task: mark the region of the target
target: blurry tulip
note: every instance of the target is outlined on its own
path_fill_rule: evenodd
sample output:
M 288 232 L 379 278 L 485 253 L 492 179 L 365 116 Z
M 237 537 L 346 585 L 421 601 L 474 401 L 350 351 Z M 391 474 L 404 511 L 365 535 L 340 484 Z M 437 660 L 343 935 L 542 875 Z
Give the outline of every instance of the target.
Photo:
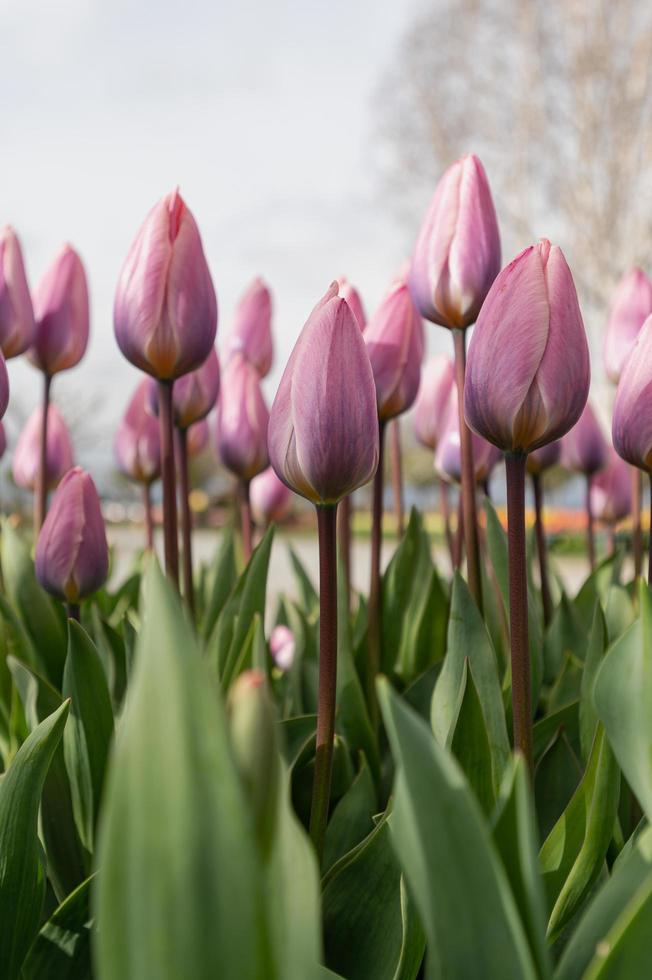
M 261 278 L 255 278 L 240 300 L 236 308 L 233 327 L 228 341 L 226 354 L 227 358 L 240 352 L 257 370 L 262 379 L 270 372 L 273 358 L 273 347 L 271 327 L 272 303 L 270 290 Z
M 124 474 L 135 481 L 148 484 L 160 476 L 160 436 L 158 420 L 149 412 L 149 395 L 150 383 L 148 379 L 142 379 L 131 398 L 116 434 L 114 445 L 115 456 L 119 467 Z
M 560 249 L 544 239 L 539 244 L 525 249 L 497 277 L 482 308 L 469 348 L 465 390 L 465 412 L 468 423 L 475 431 L 507 453 L 527 453 L 561 437 L 577 422 L 586 403 L 590 380 L 590 368 L 588 346 L 572 276 Z
M 419 386 L 423 345 L 421 320 L 404 281 L 396 281 L 365 328 L 364 337 L 375 381 L 379 419 L 383 422 L 408 410 L 415 400 Z
M 612 431 L 614 447 L 622 459 L 643 470 L 652 473 L 652 399 L 650 395 L 652 388 L 652 315 L 646 319 L 624 367 L 618 387 L 614 406 Z
M 417 438 L 422 445 L 434 451 L 443 434 L 449 401 L 455 383 L 454 364 L 446 354 L 439 354 L 429 359 L 421 372 L 421 382 L 415 404 L 414 425 Z
M 32 345 L 28 353 L 29 360 L 48 377 L 73 367 L 80 361 L 86 350 L 89 334 L 89 301 L 86 277 L 83 265 L 76 251 L 69 245 L 64 245 L 37 286 L 33 297 L 36 328 Z
M 461 445 L 457 399 L 457 391 L 453 388 L 449 397 L 449 401 L 445 415 L 446 419 L 445 427 L 436 449 L 434 465 L 436 471 L 446 478 L 460 484 L 462 476 Z M 486 484 L 494 468 L 500 460 L 502 454 L 499 449 L 475 433 L 472 433 L 473 447 L 473 457 L 476 481 L 481 487 Z
M 17 441 L 12 460 L 12 472 L 15 483 L 24 489 L 34 490 L 37 484 L 40 462 L 40 441 L 43 409 L 37 406 L 30 416 Z M 48 410 L 46 469 L 46 483 L 48 491 L 54 489 L 64 476 L 73 466 L 73 449 L 69 431 L 63 418 L 55 405 L 50 403 Z
M 208 421 L 204 418 L 190 426 L 187 430 L 187 448 L 189 457 L 199 456 L 203 453 L 209 444 L 210 436 L 210 431 Z
M 35 561 L 37 578 L 44 589 L 70 605 L 74 605 L 101 587 L 108 576 L 109 557 L 105 529 L 96 488 L 90 475 L 80 468 L 76 467 L 67 473 L 55 493 L 48 513 L 37 540 Z
M 280 479 L 296 492 L 318 505 L 335 503 L 372 479 L 378 462 L 378 425 L 374 379 L 367 350 L 357 322 L 347 303 L 337 295 L 337 285 L 333 284 L 308 318 L 285 369 L 270 415 L 268 443 L 271 463 Z
M 364 331 L 366 326 L 366 316 L 361 298 L 355 287 L 345 277 L 341 277 L 337 280 L 339 296 L 346 301 L 354 314 L 361 331 Z
M 0 421 L 0 458 L 4 457 L 7 447 L 7 441 L 5 429 Z
M 173 409 L 174 423 L 177 428 L 186 429 L 210 413 L 216 402 L 219 393 L 220 381 L 220 369 L 217 351 L 213 347 L 204 363 L 197 369 L 183 376 L 176 381 L 173 388 Z M 149 409 L 152 414 L 158 415 L 159 407 L 158 388 L 154 380 L 149 382 Z
M 33 308 L 18 238 L 11 227 L 7 226 L 0 231 L 0 347 L 6 360 L 24 353 L 33 341 L 36 329 Z
M 5 359 L 0 351 L 0 420 L 4 417 L 8 406 L 10 390 L 9 385 L 9 379 Z
M 647 317 L 652 313 L 652 282 L 640 268 L 634 268 L 622 277 L 615 291 L 610 309 L 604 341 L 604 362 L 607 375 L 613 383 L 618 384 L 625 363 L 640 330 Z
M 217 303 L 214 288 L 195 220 L 177 189 L 156 204 L 148 214 L 130 250 L 121 272 L 114 303 L 114 323 L 116 339 L 124 356 L 137 367 L 160 380 L 175 379 L 200 367 L 214 346 L 217 323 Z
M 267 435 L 269 415 L 260 386 L 260 377 L 254 366 L 241 354 L 235 354 L 224 367 L 218 406 L 217 427 L 217 443 L 220 456 L 224 465 L 242 480 L 249 481 L 268 466 Z
M 448 328 L 466 328 L 477 319 L 480 309 L 492 283 L 500 269 L 501 259 L 500 237 L 495 211 L 487 178 L 480 160 L 474 154 L 464 157 L 447 169 L 438 184 L 415 246 L 410 274 L 410 289 L 417 308 L 424 318 Z
M 292 494 L 286 485 L 279 479 L 271 466 L 251 480 L 250 495 L 252 509 L 255 519 L 265 525 L 280 521 L 289 510 Z
M 295 642 L 294 635 L 290 629 L 284 625 L 277 625 L 273 630 L 269 639 L 269 647 L 271 656 L 277 668 L 284 672 L 288 671 L 293 664 L 295 652 Z
M 562 442 L 561 457 L 562 465 L 570 470 L 590 477 L 606 466 L 608 461 L 608 446 L 599 423 L 590 403 L 588 401 L 579 420 L 571 430 L 567 433 Z
M 527 471 L 532 475 L 537 475 L 558 464 L 561 458 L 562 446 L 562 440 L 557 440 L 543 446 L 529 454 L 527 458 Z
M 616 454 L 614 450 L 610 450 L 608 465 L 594 477 L 590 490 L 592 511 L 596 519 L 606 524 L 614 524 L 631 514 L 632 494 L 631 471 L 627 464 Z

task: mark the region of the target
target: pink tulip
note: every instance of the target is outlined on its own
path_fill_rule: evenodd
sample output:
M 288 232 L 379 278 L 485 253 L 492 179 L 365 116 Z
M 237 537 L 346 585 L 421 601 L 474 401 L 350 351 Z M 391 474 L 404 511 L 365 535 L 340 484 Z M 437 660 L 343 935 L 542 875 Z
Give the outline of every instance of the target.
M 284 672 L 288 671 L 291 667 L 294 660 L 295 650 L 295 642 L 294 635 L 290 629 L 284 625 L 278 625 L 273 630 L 270 636 L 269 641 L 270 654 L 277 668 Z
M 527 471 L 532 475 L 537 475 L 554 466 L 560 461 L 562 448 L 562 441 L 558 440 L 547 444 L 529 454 L 527 458 Z
M 4 427 L 0 421 L 0 458 L 4 457 L 7 447 L 7 443 L 6 432 Z
M 90 475 L 77 466 L 67 473 L 55 493 L 47 516 L 39 534 L 36 547 L 36 575 L 42 587 L 63 601 L 74 604 L 99 589 L 107 579 L 109 559 L 105 529 L 96 488 Z
M 345 277 L 341 277 L 337 280 L 338 288 L 338 292 L 341 298 L 345 300 L 350 307 L 362 332 L 364 332 L 366 325 L 366 316 L 361 298 L 356 288 Z
M 335 503 L 372 479 L 378 463 L 379 437 L 374 378 L 366 346 L 357 321 L 348 304 L 339 296 L 334 282 L 309 316 L 287 364 L 271 411 L 268 440 L 270 461 L 280 479 L 293 490 L 318 505 Z
M 525 249 L 497 277 L 482 308 L 469 348 L 465 387 L 465 413 L 468 424 L 479 434 L 508 453 L 530 452 L 564 435 L 580 417 L 588 396 L 590 373 L 588 346 L 572 276 L 561 250 L 544 239 L 539 244 Z
M 442 476 L 457 483 L 461 483 L 462 475 L 461 446 L 457 392 L 454 386 L 450 392 L 442 434 L 436 448 L 434 464 L 437 472 Z M 499 449 L 472 431 L 474 469 L 476 482 L 480 485 L 485 484 L 502 455 Z
M 590 476 L 596 473 L 608 464 L 608 446 L 597 418 L 588 401 L 578 422 L 567 434 L 562 441 L 561 460 L 563 466 L 570 470 Z
M 208 422 L 205 417 L 190 426 L 187 430 L 187 451 L 189 457 L 193 457 L 198 456 L 205 451 L 209 443 L 210 433 Z
M 114 323 L 116 339 L 123 354 L 131 363 L 159 380 L 175 379 L 200 367 L 213 348 L 217 326 L 217 300 L 196 222 L 176 189 L 156 204 L 148 214 L 130 250 L 121 272 L 114 303 Z
M 9 359 L 24 353 L 33 342 L 36 328 L 32 303 L 26 276 L 19 240 L 11 227 L 7 226 L 0 231 L 0 346 L 5 358 Z
M 252 480 L 250 488 L 250 497 L 253 514 L 257 521 L 265 525 L 280 521 L 286 514 L 290 507 L 292 494 L 288 487 L 279 479 L 271 466 L 270 466 Z
M 631 471 L 628 465 L 611 449 L 609 453 L 609 460 L 608 465 L 592 479 L 590 490 L 590 502 L 592 512 L 596 519 L 608 524 L 614 524 L 628 516 L 631 512 L 632 506 L 632 488 Z
M 36 327 L 33 343 L 28 353 L 29 360 L 48 377 L 77 365 L 85 353 L 89 336 L 89 298 L 85 271 L 77 252 L 67 243 L 59 252 L 36 288 L 33 299 Z
M 637 338 L 623 369 L 614 404 L 612 427 L 613 445 L 622 459 L 652 474 L 652 313 L 646 320 Z
M 243 480 L 248 481 L 268 466 L 267 435 L 269 415 L 260 386 L 260 377 L 256 368 L 240 353 L 232 356 L 224 369 L 218 405 L 217 432 L 217 442 L 219 454 L 225 466 Z
M 36 407 L 30 416 L 17 441 L 12 460 L 12 472 L 15 483 L 24 489 L 32 490 L 36 488 L 40 461 L 40 445 L 43 411 L 41 407 Z M 48 420 L 46 463 L 46 485 L 49 490 L 54 489 L 73 465 L 73 449 L 69 431 L 61 414 L 54 404 L 50 404 L 48 410 Z
M 618 383 L 625 363 L 643 323 L 652 312 L 652 282 L 640 268 L 634 268 L 622 278 L 615 291 L 610 310 L 604 341 L 604 362 L 607 375 L 612 382 Z
M 433 322 L 450 328 L 466 328 L 475 321 L 488 291 L 500 269 L 501 257 L 500 239 L 496 215 L 487 178 L 480 160 L 474 154 L 464 157 L 447 169 L 438 184 L 415 246 L 410 275 L 410 289 L 420 315 Z
M 173 387 L 173 409 L 174 423 L 177 428 L 186 429 L 210 413 L 216 402 L 219 393 L 220 381 L 220 369 L 217 351 L 213 347 L 204 363 L 197 369 L 176 380 Z M 149 383 L 149 410 L 154 416 L 159 414 L 159 396 L 157 383 L 153 379 Z
M 125 475 L 138 482 L 148 484 L 159 477 L 161 464 L 159 423 L 149 410 L 149 380 L 145 378 L 140 382 L 131 398 L 116 434 L 114 445 L 114 450 L 118 466 Z
M 431 358 L 424 367 L 421 376 L 421 381 L 415 405 L 414 418 L 415 433 L 420 443 L 426 447 L 435 450 L 444 430 L 447 408 L 455 381 L 454 363 L 446 354 L 439 354 Z
M 419 386 L 423 344 L 421 319 L 412 301 L 406 282 L 399 280 L 394 283 L 365 329 L 364 336 L 376 386 L 378 417 L 383 422 L 398 415 L 410 408 L 416 397 Z
M 271 369 L 273 357 L 273 347 L 271 327 L 272 309 L 272 302 L 270 290 L 261 278 L 255 278 L 240 300 L 236 309 L 233 326 L 228 342 L 226 355 L 227 359 L 237 353 L 242 353 L 245 357 L 257 370 L 261 378 L 266 376 Z

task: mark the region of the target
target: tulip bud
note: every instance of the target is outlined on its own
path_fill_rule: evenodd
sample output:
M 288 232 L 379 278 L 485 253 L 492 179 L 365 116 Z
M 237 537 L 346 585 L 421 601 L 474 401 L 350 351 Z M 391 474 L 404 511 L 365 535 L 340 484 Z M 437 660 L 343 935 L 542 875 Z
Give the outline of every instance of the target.
M 0 346 L 5 358 L 9 359 L 25 352 L 32 343 L 35 335 L 35 319 L 20 246 L 17 236 L 11 227 L 7 226 L 0 231 Z
M 526 465 L 527 471 L 532 475 L 537 475 L 554 466 L 560 461 L 562 448 L 562 444 L 561 439 L 547 444 L 536 450 L 528 455 Z
M 259 841 L 266 851 L 272 841 L 275 825 L 280 776 L 279 753 L 275 708 L 269 693 L 265 676 L 261 670 L 248 670 L 238 677 L 230 692 L 228 702 L 231 742 L 236 765 L 252 808 Z
M 218 406 L 217 429 L 217 442 L 219 454 L 225 466 L 243 480 L 248 481 L 267 467 L 269 462 L 267 446 L 267 434 L 269 415 L 260 386 L 260 377 L 255 367 L 241 353 L 232 356 L 224 369 Z
M 235 314 L 234 323 L 227 347 L 227 358 L 240 352 L 255 367 L 262 379 L 270 372 L 273 358 L 273 349 L 271 328 L 272 304 L 270 291 L 261 278 L 256 278 L 239 301 Z
M 493 281 L 500 270 L 501 260 L 500 236 L 490 189 L 483 166 L 475 154 L 464 157 L 448 168 L 440 180 L 419 234 L 413 255 L 409 281 L 414 302 L 421 315 L 432 322 L 451 328 L 466 328 L 477 319 L 480 309 Z
M 285 484 L 279 480 L 271 465 L 251 481 L 250 492 L 250 500 L 253 513 L 256 520 L 266 525 L 280 521 L 288 511 L 291 501 L 291 492 Z
M 530 452 L 564 435 L 580 417 L 588 396 L 590 373 L 588 346 L 572 276 L 561 250 L 544 239 L 539 244 L 525 249 L 498 275 L 483 305 L 469 347 L 465 384 L 465 413 L 468 424 L 477 432 L 505 452 Z
M 415 433 L 420 443 L 434 451 L 443 433 L 446 422 L 447 407 L 455 381 L 454 363 L 446 354 L 440 354 L 431 358 L 424 367 L 421 376 L 421 381 L 415 405 L 414 418 Z
M 175 379 L 200 367 L 213 348 L 217 326 L 217 303 L 214 288 L 195 220 L 178 191 L 174 191 L 155 205 L 146 218 L 131 248 L 121 272 L 114 303 L 114 325 L 117 342 L 124 356 L 137 367 L 160 380 Z
M 204 418 L 190 426 L 187 430 L 187 451 L 189 458 L 197 456 L 204 452 L 209 443 L 210 433 L 208 422 L 206 418 Z
M 33 491 L 37 485 L 40 463 L 41 431 L 43 415 L 43 407 L 36 407 L 30 416 L 19 437 L 14 451 L 12 463 L 12 472 L 15 483 L 24 489 Z M 54 489 L 74 464 L 72 443 L 66 423 L 55 405 L 51 403 L 48 408 L 46 462 L 46 486 L 48 490 Z
M 378 416 L 381 421 L 386 421 L 404 412 L 411 407 L 416 397 L 420 380 L 421 360 L 423 349 L 421 320 L 412 300 L 406 283 L 401 280 L 395 282 L 366 327 L 364 337 L 376 387 Z
M 49 377 L 59 372 L 74 367 L 82 358 L 86 350 L 89 334 L 89 297 L 85 271 L 79 256 L 71 245 L 64 245 L 41 280 L 34 293 L 34 310 L 36 325 L 33 342 L 28 354 L 30 361 Z
M 623 460 L 652 474 L 652 399 L 649 394 L 652 389 L 652 314 L 646 320 L 641 330 L 623 369 L 615 399 L 612 422 L 612 435 L 614 448 Z
M 7 448 L 7 444 L 6 433 L 4 427 L 0 421 L 0 459 L 4 456 Z
M 186 429 L 210 413 L 216 402 L 219 393 L 220 381 L 220 368 L 216 349 L 213 347 L 204 363 L 197 369 L 178 379 L 173 386 L 173 420 L 177 428 Z M 152 379 L 149 383 L 149 410 L 151 414 L 158 416 L 159 408 L 158 385 Z
M 588 401 L 577 424 L 567 433 L 562 442 L 561 458 L 563 466 L 570 470 L 590 476 L 596 473 L 608 464 L 608 447 L 600 425 L 590 404 Z
M 293 490 L 317 505 L 335 503 L 372 479 L 378 464 L 379 434 L 374 377 L 363 337 L 351 308 L 337 293 L 337 284 L 333 283 L 326 294 L 313 310 L 304 326 L 284 371 L 271 411 L 268 440 L 270 461 L 280 479 Z
M 284 625 L 277 625 L 273 630 L 270 636 L 269 643 L 270 654 L 277 668 L 284 672 L 288 671 L 291 667 L 294 660 L 295 650 L 295 642 L 294 635 L 290 629 Z
M 362 332 L 364 332 L 366 325 L 366 316 L 360 295 L 354 286 L 345 277 L 341 277 L 337 280 L 338 288 L 338 292 L 341 298 L 345 300 L 351 309 Z
M 75 604 L 100 588 L 107 579 L 109 560 L 105 529 L 96 488 L 91 476 L 78 466 L 66 474 L 55 493 L 45 520 L 38 537 L 36 548 L 36 576 L 44 589 L 69 604 Z
M 621 279 L 615 291 L 610 309 L 604 341 L 604 362 L 607 375 L 612 382 L 618 383 L 626 360 L 645 320 L 652 312 L 652 282 L 640 268 L 634 268 Z
M 161 464 L 160 441 L 160 430 L 159 423 L 150 412 L 148 404 L 150 381 L 144 378 L 136 389 L 128 405 L 115 437 L 114 450 L 118 466 L 125 475 L 136 481 L 148 484 L 159 477 Z
M 437 446 L 434 463 L 436 472 L 446 479 L 461 484 L 462 478 L 461 444 L 459 424 L 458 397 L 457 388 L 453 387 L 450 393 L 442 435 Z M 480 436 L 472 431 L 473 457 L 476 484 L 484 485 L 502 456 L 500 450 Z
M 609 463 L 601 472 L 597 473 L 591 483 L 590 492 L 590 502 L 591 510 L 596 519 L 608 524 L 614 524 L 628 516 L 631 512 L 632 506 L 632 483 L 630 467 L 611 449 L 609 453 Z

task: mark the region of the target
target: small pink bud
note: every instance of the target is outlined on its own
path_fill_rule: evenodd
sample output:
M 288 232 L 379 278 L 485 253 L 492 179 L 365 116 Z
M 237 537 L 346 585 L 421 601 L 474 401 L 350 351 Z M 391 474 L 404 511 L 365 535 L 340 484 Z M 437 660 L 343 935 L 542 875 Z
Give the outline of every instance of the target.
M 590 503 L 592 512 L 597 520 L 610 524 L 614 524 L 628 516 L 631 512 L 632 504 L 632 488 L 631 469 L 616 453 L 613 449 L 609 449 L 609 464 L 592 479 L 590 489 Z
M 285 672 L 290 669 L 294 660 L 295 650 L 295 640 L 293 632 L 286 625 L 277 625 L 273 630 L 269 639 L 269 647 L 271 656 L 275 664 L 281 671 Z
M 621 279 L 616 288 L 610 309 L 604 341 L 604 362 L 607 375 L 612 382 L 618 383 L 626 360 L 645 320 L 652 312 L 652 282 L 640 268 L 634 268 Z
M 289 488 L 279 479 L 271 466 L 270 466 L 251 481 L 250 492 L 250 499 L 253 513 L 256 520 L 265 525 L 280 521 L 288 512 L 291 502 L 292 494 Z
M 36 288 L 33 299 L 36 327 L 33 343 L 28 353 L 29 360 L 48 376 L 73 367 L 79 363 L 85 353 L 89 336 L 89 298 L 85 271 L 77 252 L 67 243 L 59 252 Z
M 593 475 L 606 466 L 608 462 L 608 446 L 597 418 L 588 401 L 583 412 L 577 423 L 566 435 L 562 441 L 561 460 L 563 466 L 570 470 L 587 475 Z
M 272 303 L 270 290 L 261 278 L 256 278 L 239 301 L 235 314 L 233 327 L 228 342 L 226 354 L 227 358 L 240 352 L 257 370 L 261 378 L 265 377 L 271 369 L 273 357 L 273 348 L 271 327 Z
M 419 386 L 423 347 L 421 319 L 404 281 L 397 280 L 387 294 L 367 325 L 364 336 L 376 386 L 378 417 L 382 421 L 390 419 L 408 410 L 415 400 Z
M 32 303 L 26 276 L 19 240 L 11 227 L 7 226 L 0 231 L 0 346 L 6 359 L 17 356 L 25 352 L 33 342 L 36 328 Z
M 131 398 L 116 434 L 114 445 L 115 456 L 119 467 L 124 474 L 134 480 L 147 484 L 158 478 L 161 464 L 160 451 L 160 429 L 158 420 L 150 413 L 148 404 L 150 380 L 146 378 L 140 382 Z
M 267 435 L 269 416 L 260 385 L 260 377 L 255 367 L 241 353 L 233 355 L 224 368 L 218 405 L 217 428 L 217 444 L 220 457 L 225 466 L 243 480 L 249 481 L 268 466 Z
M 428 360 L 421 373 L 421 381 L 415 405 L 414 418 L 415 433 L 420 443 L 426 447 L 435 450 L 444 430 L 447 408 L 452 389 L 455 383 L 455 374 L 453 361 L 446 354 L 439 354 Z
M 208 420 L 204 418 L 190 426 L 187 430 L 187 451 L 189 457 L 193 457 L 198 456 L 205 451 L 209 443 L 210 435 Z
M 43 407 L 36 407 L 30 416 L 17 441 L 12 460 L 12 472 L 15 483 L 24 489 L 34 490 L 37 485 L 40 462 L 41 430 L 43 415 Z M 54 489 L 74 464 L 72 442 L 68 428 L 60 412 L 54 404 L 50 404 L 48 409 L 46 463 L 46 485 L 49 490 Z

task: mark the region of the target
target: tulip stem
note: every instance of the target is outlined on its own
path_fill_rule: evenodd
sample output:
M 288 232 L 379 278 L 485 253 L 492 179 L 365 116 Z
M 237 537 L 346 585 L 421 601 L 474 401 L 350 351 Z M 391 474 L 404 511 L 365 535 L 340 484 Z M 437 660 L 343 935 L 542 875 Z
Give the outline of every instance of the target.
M 648 585 L 652 587 L 652 474 L 650 474 L 650 524 L 648 534 Z
M 402 487 L 402 456 L 399 417 L 393 419 L 390 425 L 391 439 L 391 472 L 393 499 L 396 523 L 396 531 L 399 539 L 403 537 L 404 527 L 403 492 Z
M 252 524 L 250 500 L 250 480 L 239 480 L 239 504 L 242 540 L 244 557 L 246 564 L 250 560 L 252 552 Z
M 146 550 L 153 551 L 153 523 L 151 497 L 151 483 L 143 483 L 143 502 L 144 514 L 145 532 Z
M 382 610 L 381 601 L 381 576 L 380 572 L 382 539 L 384 472 L 384 446 L 385 422 L 379 421 L 379 453 L 378 464 L 373 483 L 371 550 L 371 567 L 368 609 L 368 661 L 367 696 L 370 718 L 375 730 L 378 720 L 378 714 L 375 690 L 375 679 L 380 669 L 381 655 Z
M 586 479 L 585 505 L 587 522 L 587 549 L 591 573 L 595 566 L 595 551 L 594 528 L 594 523 L 593 512 L 591 502 L 591 492 L 592 476 L 587 474 Z
M 44 381 L 40 440 L 40 456 L 34 500 L 34 536 L 37 537 L 45 519 L 47 508 L 47 486 L 48 482 L 47 465 L 47 454 L 48 420 L 52 377 L 44 373 Z
M 177 519 L 174 451 L 174 433 L 172 403 L 173 389 L 173 381 L 158 380 L 158 387 L 161 457 L 161 473 L 163 493 L 163 521 L 165 566 L 167 575 L 177 588 L 179 583 Z
M 320 609 L 319 684 L 316 747 L 310 823 L 310 834 L 321 863 L 330 799 L 336 700 L 337 658 L 337 568 L 336 537 L 337 505 L 317 506 L 319 549 L 320 587 Z
M 439 478 L 439 498 L 441 515 L 444 527 L 445 538 L 451 562 L 451 566 L 455 568 L 455 559 L 453 538 L 450 520 L 450 513 L 448 489 L 448 484 L 443 478 Z
M 345 579 L 345 589 L 347 600 L 347 609 L 350 609 L 351 601 L 351 515 L 352 507 L 351 495 L 342 498 L 339 506 L 338 513 L 337 527 L 339 552 L 342 560 L 343 572 Z
M 544 626 L 548 627 L 552 617 L 552 604 L 549 585 L 546 538 L 543 517 L 543 488 L 540 474 L 534 472 L 531 476 L 534 496 L 535 510 L 535 531 L 539 564 Z
M 514 749 L 523 753 L 529 770 L 533 772 L 532 725 L 529 646 L 528 640 L 525 514 L 525 484 L 526 456 L 522 454 L 505 454 L 506 469 L 508 528 L 511 681 Z
M 454 329 L 453 333 L 458 404 L 462 470 L 461 488 L 464 519 L 464 534 L 467 563 L 467 572 L 470 590 L 481 613 L 483 608 L 481 575 L 477 523 L 475 488 L 475 475 L 471 434 L 465 420 L 464 409 L 464 393 L 466 358 L 466 330 Z
M 77 603 L 67 603 L 67 617 L 76 621 L 80 623 L 80 605 Z
M 633 522 L 632 541 L 634 568 L 634 576 L 636 580 L 640 577 L 642 569 L 642 541 L 641 518 L 642 474 L 638 468 L 632 466 L 631 470 L 632 490 L 632 518 Z
M 195 606 L 194 597 L 192 553 L 192 518 L 189 497 L 190 491 L 187 440 L 187 428 L 178 428 L 179 473 L 181 501 L 181 528 L 183 547 L 183 574 L 184 596 L 190 614 L 193 619 Z

